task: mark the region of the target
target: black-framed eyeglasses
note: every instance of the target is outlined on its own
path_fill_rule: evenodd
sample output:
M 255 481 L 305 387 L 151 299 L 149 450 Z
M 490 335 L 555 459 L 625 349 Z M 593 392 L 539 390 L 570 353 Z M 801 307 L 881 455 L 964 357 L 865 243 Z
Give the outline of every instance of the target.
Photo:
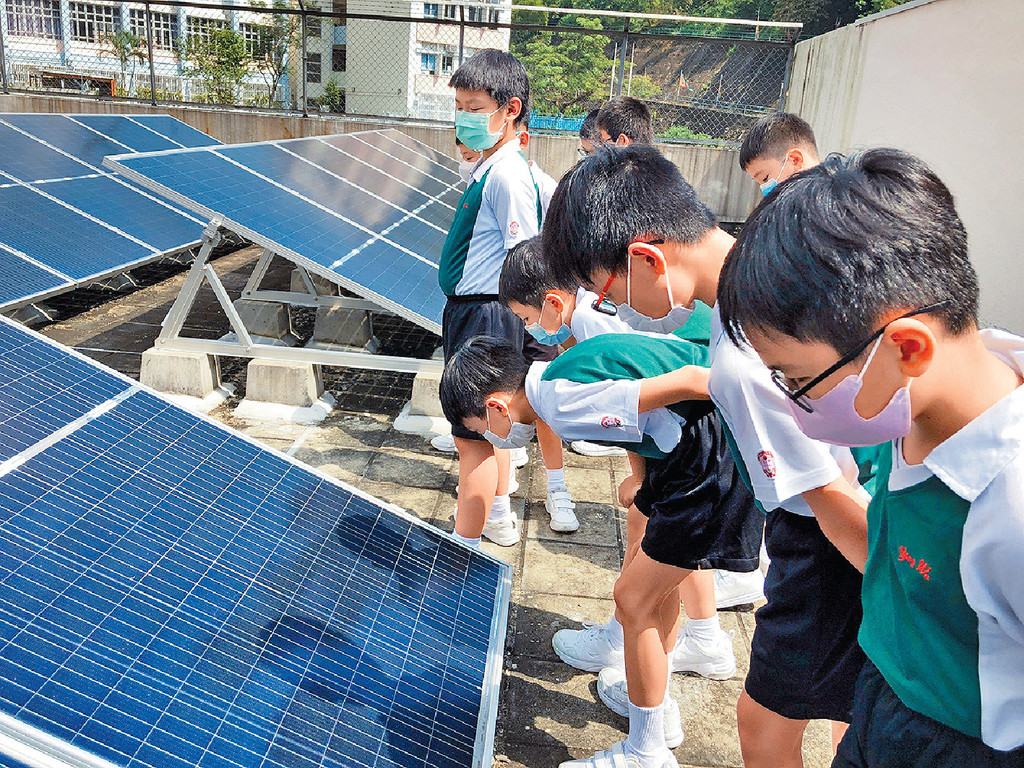
M 812 413 L 814 409 L 807 395 L 808 392 L 840 369 L 854 360 L 866 349 L 883 334 L 887 326 L 893 322 L 918 315 L 937 311 L 948 308 L 950 301 L 942 301 L 904 314 L 888 322 L 845 354 L 836 362 L 803 386 L 794 388 L 782 372 L 775 368 L 771 369 L 771 377 L 776 386 L 791 400 L 803 410 L 808 413 Z
M 616 272 L 612 272 L 609 276 L 604 286 L 592 305 L 592 309 L 597 312 L 610 316 L 616 316 L 618 313 L 616 305 L 607 298 L 607 294 L 616 276 Z M 648 244 L 664 244 L 664 239 L 654 239 L 649 241 L 636 241 Z
M 578 155 L 582 160 L 590 156 L 590 153 L 580 146 L 576 150 Z

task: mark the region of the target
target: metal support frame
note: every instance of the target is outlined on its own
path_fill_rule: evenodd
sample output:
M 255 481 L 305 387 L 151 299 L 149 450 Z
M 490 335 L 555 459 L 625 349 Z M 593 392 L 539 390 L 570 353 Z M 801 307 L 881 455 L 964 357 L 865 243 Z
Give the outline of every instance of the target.
M 147 35 L 147 43 L 151 96 L 150 102 L 153 106 L 157 106 L 157 94 L 153 44 L 153 32 L 151 8 L 150 3 L 146 1 L 145 6 L 145 16 Z
M 255 341 L 245 327 L 226 290 L 209 261 L 210 254 L 222 238 L 220 217 L 209 222 L 202 235 L 202 241 L 182 288 L 164 319 L 155 346 L 159 349 L 198 352 L 214 355 L 297 362 L 376 370 L 386 370 L 409 373 L 441 373 L 444 364 L 439 361 L 379 355 L 362 352 L 276 346 Z M 241 298 L 256 298 L 310 306 L 332 305 L 355 309 L 381 310 L 373 302 L 345 297 L 330 297 L 317 294 L 311 278 L 303 268 L 299 267 L 309 293 L 262 291 L 257 289 L 274 255 L 269 249 L 265 249 L 246 285 Z M 238 342 L 182 337 L 181 331 L 205 281 L 212 288 L 237 338 Z

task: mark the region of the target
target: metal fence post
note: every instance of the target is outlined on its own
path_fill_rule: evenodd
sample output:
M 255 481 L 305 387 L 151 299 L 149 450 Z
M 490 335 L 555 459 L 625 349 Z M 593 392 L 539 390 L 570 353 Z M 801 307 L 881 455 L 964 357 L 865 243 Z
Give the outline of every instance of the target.
M 460 11 L 459 36 L 459 52 L 458 59 L 460 68 L 463 63 L 464 57 L 465 15 L 465 9 L 464 5 L 460 3 L 459 7 Z
M 9 93 L 9 88 L 7 68 L 5 54 L 5 37 L 4 30 L 5 24 L 0 24 L 0 86 L 4 93 Z
M 624 21 L 622 41 L 620 45 L 619 56 L 619 70 L 616 87 L 616 96 L 621 96 L 626 62 L 626 50 L 628 46 L 629 36 L 629 29 L 630 19 L 628 18 Z
M 157 96 L 155 72 L 152 19 L 150 3 L 146 1 L 145 6 L 146 30 L 150 81 L 151 97 L 151 104 L 157 107 Z
M 302 117 L 308 117 L 307 104 L 307 75 L 306 71 L 307 63 L 307 20 L 306 11 L 303 5 L 301 15 L 301 64 L 300 69 L 302 104 Z
M 790 84 L 795 56 L 795 51 L 797 40 L 795 39 L 790 47 L 788 55 L 780 91 L 779 104 L 778 112 L 785 111 L 786 107 L 786 98 Z

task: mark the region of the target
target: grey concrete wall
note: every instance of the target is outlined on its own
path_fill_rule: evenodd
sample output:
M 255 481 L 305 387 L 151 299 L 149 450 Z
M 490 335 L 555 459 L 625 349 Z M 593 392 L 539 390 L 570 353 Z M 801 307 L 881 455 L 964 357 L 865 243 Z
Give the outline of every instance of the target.
M 847 151 L 872 146 L 895 146 L 917 154 L 930 164 L 951 189 L 968 232 L 972 258 L 979 273 L 982 293 L 982 321 L 1024 333 L 1024 302 L 1019 295 L 1024 284 L 1024 213 L 1024 43 L 1024 3 L 1019 0 L 923 0 L 882 13 L 798 45 L 787 107 L 812 123 L 822 151 Z
M 0 112 L 38 112 L 61 113 L 90 112 L 113 113 L 167 113 L 227 144 L 333 134 L 396 126 L 409 135 L 443 152 L 454 154 L 454 129 L 412 124 L 393 125 L 379 121 L 321 116 L 305 118 L 300 116 L 193 107 L 149 106 L 143 104 L 21 94 L 0 95 Z M 662 151 L 681 168 L 683 174 L 722 221 L 743 221 L 757 202 L 757 187 L 739 170 L 736 150 L 685 144 L 659 144 Z M 536 135 L 531 137 L 528 153 L 537 165 L 557 179 L 578 160 L 575 137 Z

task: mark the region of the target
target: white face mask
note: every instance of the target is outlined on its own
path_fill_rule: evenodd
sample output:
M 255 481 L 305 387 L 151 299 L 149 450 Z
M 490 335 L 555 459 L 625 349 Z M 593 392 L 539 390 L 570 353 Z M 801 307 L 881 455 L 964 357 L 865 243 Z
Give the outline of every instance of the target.
M 631 269 L 632 257 L 627 258 L 627 302 L 616 306 L 618 315 L 627 325 L 637 331 L 669 334 L 685 325 L 693 311 L 691 307 L 675 306 L 671 283 L 666 274 L 666 283 L 670 308 L 668 314 L 660 318 L 653 318 L 643 314 L 631 307 Z
M 464 160 L 459 162 L 459 175 L 464 183 L 469 184 L 471 180 L 473 171 L 478 161 L 466 161 Z
M 486 413 L 488 428 L 483 434 L 484 438 L 495 448 L 510 450 L 526 447 L 533 438 L 536 432 L 536 426 L 532 424 L 526 424 L 513 421 L 507 416 L 511 426 L 507 437 L 501 438 L 490 429 L 490 408 Z

